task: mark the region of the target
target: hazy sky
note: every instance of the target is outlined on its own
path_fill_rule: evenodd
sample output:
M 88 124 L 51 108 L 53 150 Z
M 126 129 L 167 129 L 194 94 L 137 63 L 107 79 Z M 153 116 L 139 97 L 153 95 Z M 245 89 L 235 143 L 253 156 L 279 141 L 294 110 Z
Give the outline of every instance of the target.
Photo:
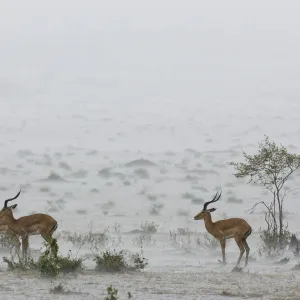
M 131 102 L 138 107 L 149 103 L 148 109 L 161 109 L 156 106 L 162 102 L 172 105 L 178 103 L 179 110 L 188 103 L 202 107 L 215 103 L 220 115 L 224 113 L 224 107 L 237 110 L 251 109 L 255 103 L 270 102 L 273 108 L 281 111 L 285 101 L 299 102 L 300 62 L 300 1 L 185 1 L 179 0 L 155 1 L 38 1 L 2 1 L 0 13 L 1 64 L 0 73 L 0 99 L 3 117 L 13 109 L 18 109 L 21 103 L 35 104 L 22 109 L 30 111 L 35 109 L 41 115 L 42 109 L 37 103 L 50 103 L 58 109 L 64 103 L 74 104 L 101 103 L 104 108 L 118 102 L 120 109 L 126 109 Z

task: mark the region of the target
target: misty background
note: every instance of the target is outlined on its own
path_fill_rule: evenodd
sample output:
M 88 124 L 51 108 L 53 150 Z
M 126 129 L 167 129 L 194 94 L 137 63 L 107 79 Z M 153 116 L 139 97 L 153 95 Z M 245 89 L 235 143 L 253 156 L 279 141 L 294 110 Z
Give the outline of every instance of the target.
M 300 6 L 298 1 L 253 1 L 249 2 L 231 1 L 130 1 L 53 1 L 49 2 L 31 1 L 2 2 L 0 14 L 1 65 L 0 72 L 1 132 L 4 144 L 14 151 L 21 145 L 34 144 L 40 148 L 63 148 L 68 141 L 74 146 L 97 147 L 107 151 L 125 149 L 150 151 L 181 150 L 190 147 L 206 150 L 231 147 L 236 136 L 243 135 L 243 147 L 255 143 L 265 134 L 289 144 L 299 140 L 298 115 L 299 108 L 300 22 L 298 13 Z M 74 140 L 70 137 L 79 134 L 83 137 Z M 114 122 L 109 122 L 113 114 Z M 210 144 L 204 142 L 211 138 Z

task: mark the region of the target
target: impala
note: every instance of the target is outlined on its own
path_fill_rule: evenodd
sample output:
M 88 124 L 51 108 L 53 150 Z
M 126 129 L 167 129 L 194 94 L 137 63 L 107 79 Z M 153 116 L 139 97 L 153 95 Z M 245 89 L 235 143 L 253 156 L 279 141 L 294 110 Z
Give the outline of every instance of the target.
M 10 250 L 11 256 L 12 254 L 12 248 L 15 247 L 16 249 L 16 253 L 18 256 L 19 257 L 21 243 L 20 243 L 18 235 L 7 225 L 1 223 L 0 228 L 0 233 L 7 235 L 10 239 L 11 245 Z M 18 193 L 15 197 L 8 199 L 9 201 L 13 200 L 17 198 L 19 194 Z M 18 205 L 13 205 L 9 208 L 13 209 Z
M 21 236 L 22 240 L 22 255 L 23 259 L 27 257 L 28 243 L 28 239 L 30 235 L 41 235 L 47 242 L 51 242 L 52 238 L 52 234 L 54 233 L 58 226 L 57 221 L 50 216 L 46 214 L 38 213 L 26 216 L 21 217 L 17 219 L 14 218 L 12 211 L 17 205 L 17 204 L 7 207 L 7 203 L 15 199 L 20 195 L 21 189 L 16 196 L 12 198 L 8 199 L 4 201 L 4 206 L 0 213 L 0 226 L 7 226 L 16 236 Z
M 193 220 L 199 220 L 204 219 L 205 226 L 206 230 L 218 240 L 219 240 L 221 246 L 223 259 L 223 264 L 226 264 L 225 252 L 226 244 L 226 239 L 234 238 L 240 250 L 240 255 L 237 262 L 236 267 L 238 267 L 246 249 L 246 254 L 245 267 L 247 266 L 250 249 L 248 245 L 246 240 L 252 232 L 252 228 L 244 219 L 238 218 L 233 218 L 221 220 L 213 223 L 211 216 L 211 212 L 215 212 L 216 208 L 207 209 L 209 204 L 216 202 L 220 199 L 221 195 L 221 191 L 218 195 L 218 191 L 213 199 L 213 200 L 204 203 L 202 211 L 195 216 Z

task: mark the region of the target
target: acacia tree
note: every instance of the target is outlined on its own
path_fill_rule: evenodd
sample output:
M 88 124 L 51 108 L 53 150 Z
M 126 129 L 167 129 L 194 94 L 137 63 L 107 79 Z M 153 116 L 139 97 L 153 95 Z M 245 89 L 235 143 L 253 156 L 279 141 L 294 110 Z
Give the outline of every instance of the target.
M 230 165 L 234 166 L 236 173 L 233 175 L 237 178 L 249 178 L 248 183 L 255 183 L 261 185 L 266 189 L 272 193 L 273 198 L 269 204 L 263 201 L 257 203 L 253 208 L 259 204 L 264 205 L 267 210 L 265 217 L 268 226 L 267 231 L 272 232 L 278 242 L 281 249 L 284 248 L 285 227 L 284 223 L 283 208 L 284 199 L 291 190 L 285 187 L 285 184 L 289 178 L 300 166 L 300 155 L 289 153 L 285 147 L 281 145 L 276 145 L 275 141 L 270 141 L 266 135 L 265 139 L 259 143 L 258 153 L 253 155 L 248 154 L 243 151 L 245 162 L 231 162 Z

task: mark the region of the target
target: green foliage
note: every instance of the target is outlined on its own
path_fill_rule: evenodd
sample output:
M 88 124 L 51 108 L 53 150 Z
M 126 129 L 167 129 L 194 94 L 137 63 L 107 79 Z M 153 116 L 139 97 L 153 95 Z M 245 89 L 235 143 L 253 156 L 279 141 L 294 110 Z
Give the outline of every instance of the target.
M 98 271 L 111 272 L 134 271 L 144 269 L 147 264 L 147 259 L 142 256 L 144 255 L 138 253 L 132 256 L 131 262 L 122 250 L 118 252 L 114 250 L 115 251 L 111 251 L 107 250 L 98 255 L 95 256 L 94 261 L 96 262 L 96 266 L 95 270 Z
M 106 289 L 107 293 L 106 298 L 105 296 L 104 300 L 117 300 L 119 299 L 118 294 L 118 290 L 111 285 Z M 132 297 L 132 295 L 129 291 L 127 294 L 127 299 L 131 299 Z
M 117 300 L 118 298 L 118 290 L 111 285 L 108 287 L 107 288 L 107 296 L 103 299 L 106 300 Z
M 284 185 L 289 178 L 300 166 L 300 155 L 289 153 L 285 147 L 281 145 L 277 145 L 274 141 L 270 141 L 266 135 L 265 139 L 259 143 L 258 153 L 253 155 L 243 152 L 245 162 L 241 163 L 231 162 L 230 165 L 234 166 L 236 173 L 233 175 L 238 178 L 249 178 L 248 184 L 252 182 L 261 185 L 266 189 L 272 193 L 272 199 L 268 205 L 263 201 L 256 204 L 253 208 L 258 204 L 264 205 L 266 209 L 265 219 L 267 224 L 267 235 L 263 230 L 261 235 L 263 245 L 268 245 L 267 253 L 271 252 L 279 246 L 282 250 L 286 245 L 286 241 L 287 229 L 284 228 L 283 217 L 283 202 L 286 196 L 291 190 L 284 189 Z
M 259 256 L 274 257 L 283 254 L 283 250 L 288 244 L 290 240 L 291 236 L 290 232 L 286 229 L 283 231 L 282 242 L 282 247 L 280 246 L 279 239 L 280 239 L 279 234 L 277 231 L 265 229 L 261 229 L 260 232 L 260 236 L 261 244 L 258 251 Z
M 141 231 L 145 233 L 152 234 L 156 233 L 159 226 L 153 222 L 145 221 L 147 222 L 145 222 L 140 225 Z
M 18 271 L 16 270 L 24 271 L 32 269 L 36 269 L 36 263 L 32 260 L 34 259 L 30 259 L 26 262 L 20 260 L 17 262 L 13 261 L 6 257 L 3 257 L 3 262 L 7 263 L 8 267 L 8 270 L 13 271 Z
M 40 257 L 36 263 L 31 257 L 25 262 L 21 261 L 17 262 L 12 261 L 5 257 L 2 260 L 8 264 L 8 270 L 17 270 L 15 269 L 24 270 L 36 270 L 43 276 L 56 277 L 59 273 L 64 272 L 62 273 L 74 272 L 83 268 L 83 263 L 82 259 L 71 258 L 70 252 L 67 257 L 59 256 L 58 253 L 59 247 L 58 249 L 57 239 L 53 239 L 49 242 L 45 242 L 46 249 L 44 253 Z
M 250 155 L 245 152 L 243 154 L 246 161 L 245 163 L 241 163 L 231 162 L 230 164 L 234 166 L 237 172 L 233 176 L 240 178 L 250 177 L 250 182 L 261 184 L 272 191 L 272 192 L 277 189 L 281 189 L 288 178 L 292 173 L 300 167 L 300 155 L 294 154 L 290 154 L 284 146 L 278 146 L 274 141 L 270 141 L 266 135 L 264 141 L 259 142 L 259 148 L 258 153 L 254 155 Z
M 56 276 L 61 272 L 66 273 L 70 272 L 74 272 L 83 268 L 83 263 L 82 259 L 71 258 L 70 251 L 67 257 L 63 257 L 58 255 L 58 247 L 56 239 L 52 239 L 50 243 L 45 242 L 46 250 L 40 257 L 37 263 L 37 266 L 41 274 L 45 276 L 52 276 L 52 277 Z

